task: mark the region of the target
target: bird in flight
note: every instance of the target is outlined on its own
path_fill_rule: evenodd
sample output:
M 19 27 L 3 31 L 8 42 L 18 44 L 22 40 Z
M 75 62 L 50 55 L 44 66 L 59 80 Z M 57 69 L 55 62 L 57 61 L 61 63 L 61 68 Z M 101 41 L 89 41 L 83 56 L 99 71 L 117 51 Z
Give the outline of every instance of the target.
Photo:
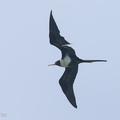
M 53 65 L 57 65 L 61 67 L 65 67 L 65 71 L 61 78 L 60 77 L 59 83 L 62 89 L 62 90 L 71 104 L 76 108 L 77 108 L 76 99 L 74 94 L 73 85 L 75 79 L 78 71 L 78 64 L 83 63 L 101 62 L 108 62 L 105 60 L 84 60 L 77 57 L 75 52 L 73 48 L 68 46 L 67 45 L 71 44 L 65 40 L 63 36 L 60 35 L 60 32 L 54 19 L 52 14 L 52 10 L 50 14 L 49 28 L 49 32 L 50 44 L 54 45 L 56 47 L 61 50 L 62 56 L 61 60 L 56 61 L 54 64 L 50 64 L 49 66 Z

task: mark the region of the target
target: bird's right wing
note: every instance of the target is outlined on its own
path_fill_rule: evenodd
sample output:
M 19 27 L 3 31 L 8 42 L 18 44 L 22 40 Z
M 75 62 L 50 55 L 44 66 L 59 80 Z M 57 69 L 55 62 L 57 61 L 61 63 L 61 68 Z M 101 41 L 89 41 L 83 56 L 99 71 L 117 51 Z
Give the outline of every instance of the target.
M 50 44 L 54 45 L 55 46 L 60 49 L 63 45 L 64 45 L 71 44 L 65 40 L 64 37 L 63 38 L 60 34 L 60 32 L 54 19 L 52 14 L 52 10 L 50 14 L 49 28 L 49 32 Z
M 76 77 L 76 75 L 78 71 L 78 65 L 77 65 L 73 67 L 67 67 L 62 77 L 60 78 L 59 83 L 64 93 L 71 104 L 76 108 L 77 108 L 76 101 L 73 88 L 73 84 Z

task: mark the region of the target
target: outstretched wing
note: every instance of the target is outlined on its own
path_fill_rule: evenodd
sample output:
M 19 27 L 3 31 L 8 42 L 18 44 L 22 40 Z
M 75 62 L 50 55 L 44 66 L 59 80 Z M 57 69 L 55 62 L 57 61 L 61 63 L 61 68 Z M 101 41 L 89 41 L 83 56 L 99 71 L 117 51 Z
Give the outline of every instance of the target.
M 76 108 L 77 108 L 76 101 L 73 88 L 73 84 L 76 77 L 76 75 L 78 71 L 78 65 L 77 65 L 73 67 L 66 67 L 66 69 L 62 77 L 60 78 L 59 83 L 64 93 L 71 104 Z
M 52 13 L 52 12 L 51 10 L 50 17 L 49 26 L 49 30 L 50 44 L 51 44 L 55 46 L 60 49 L 63 45 L 64 45 L 71 44 L 65 40 L 64 37 L 63 38 L 60 34 L 60 32 L 54 19 Z

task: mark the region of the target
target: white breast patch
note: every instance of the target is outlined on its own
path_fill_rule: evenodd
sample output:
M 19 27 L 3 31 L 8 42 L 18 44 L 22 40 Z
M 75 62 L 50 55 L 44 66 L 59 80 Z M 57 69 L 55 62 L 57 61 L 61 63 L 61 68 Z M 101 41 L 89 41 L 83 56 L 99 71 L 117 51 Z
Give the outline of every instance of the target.
M 63 58 L 65 59 L 61 59 L 60 62 L 61 67 L 67 67 L 70 62 L 71 62 L 71 58 L 67 55 Z

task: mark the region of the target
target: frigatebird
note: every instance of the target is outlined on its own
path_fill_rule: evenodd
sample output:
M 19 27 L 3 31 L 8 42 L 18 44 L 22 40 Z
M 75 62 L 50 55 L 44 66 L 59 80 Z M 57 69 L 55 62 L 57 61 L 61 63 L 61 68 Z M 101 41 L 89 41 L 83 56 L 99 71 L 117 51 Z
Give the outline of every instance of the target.
M 62 56 L 61 60 L 56 61 L 54 64 L 51 64 L 48 66 L 53 65 L 57 65 L 61 67 L 65 67 L 65 71 L 61 78 L 60 77 L 59 83 L 62 89 L 62 90 L 71 104 L 76 108 L 77 108 L 76 99 L 74 94 L 73 85 L 75 79 L 78 71 L 78 64 L 83 63 L 101 62 L 108 62 L 105 60 L 84 60 L 77 57 L 75 52 L 73 48 L 68 46 L 70 43 L 66 41 L 64 37 L 60 35 L 60 32 L 54 19 L 52 14 L 52 10 L 50 14 L 49 28 L 49 32 L 50 44 L 54 45 L 56 47 L 61 50 L 62 54 Z

